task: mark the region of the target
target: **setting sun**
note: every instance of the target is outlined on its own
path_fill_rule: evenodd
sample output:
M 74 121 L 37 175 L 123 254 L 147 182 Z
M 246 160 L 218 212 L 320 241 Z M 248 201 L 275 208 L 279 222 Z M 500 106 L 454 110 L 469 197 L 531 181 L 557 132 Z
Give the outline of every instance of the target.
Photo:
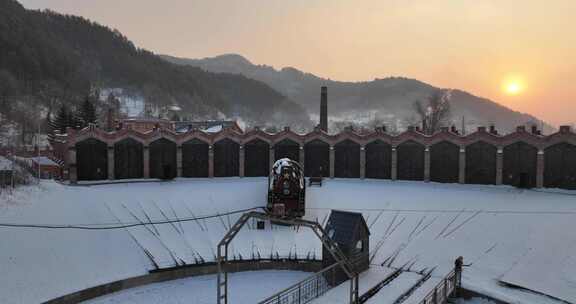
M 518 77 L 509 77 L 503 81 L 502 88 L 503 92 L 508 95 L 517 95 L 521 93 L 524 89 L 524 82 Z

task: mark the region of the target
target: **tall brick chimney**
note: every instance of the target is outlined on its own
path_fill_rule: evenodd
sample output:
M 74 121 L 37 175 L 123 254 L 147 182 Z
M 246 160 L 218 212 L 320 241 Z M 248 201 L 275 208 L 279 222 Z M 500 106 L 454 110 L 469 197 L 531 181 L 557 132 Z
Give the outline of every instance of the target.
M 319 125 L 320 129 L 326 132 L 328 131 L 328 96 L 327 87 L 322 85 L 321 90 L 321 95 L 320 116 L 320 123 Z

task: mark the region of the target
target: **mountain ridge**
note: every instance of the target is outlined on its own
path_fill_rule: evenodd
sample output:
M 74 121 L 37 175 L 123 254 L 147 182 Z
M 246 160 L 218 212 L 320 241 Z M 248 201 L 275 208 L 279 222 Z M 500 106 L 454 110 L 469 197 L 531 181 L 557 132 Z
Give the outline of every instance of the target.
M 178 107 L 182 109 L 178 116 L 190 119 L 236 119 L 244 121 L 247 126 L 260 126 L 273 123 L 311 127 L 312 123 L 302 107 L 264 83 L 241 75 L 230 73 L 211 73 L 196 67 L 171 64 L 153 53 L 137 46 L 119 31 L 78 16 L 67 15 L 48 10 L 28 10 L 15 0 L 0 0 L 0 122 L 9 121 L 19 125 L 15 128 L 30 133 L 37 128 L 38 121 L 46 119 L 47 113 L 54 113 L 62 104 L 75 109 L 93 90 L 108 90 L 121 89 L 141 98 L 148 105 L 162 110 L 152 111 L 156 117 L 170 115 L 166 109 Z
M 167 55 L 160 55 L 164 59 L 176 64 L 196 66 L 206 71 L 221 73 L 231 73 L 240 74 L 250 78 L 264 82 L 284 95 L 298 103 L 314 116 L 318 114 L 318 103 L 319 87 L 326 84 L 329 88 L 329 102 L 330 114 L 334 120 L 357 120 L 363 115 L 362 111 L 385 117 L 393 115 L 394 119 L 383 122 L 393 125 L 403 121 L 405 126 L 413 113 L 413 103 L 424 99 L 439 88 L 416 79 L 397 77 L 376 78 L 370 81 L 362 81 L 350 82 L 327 79 L 292 67 L 284 67 L 279 69 L 266 65 L 254 64 L 248 59 L 238 54 L 225 54 L 219 56 L 196 59 L 180 58 Z M 452 99 L 453 124 L 460 126 L 463 117 L 469 130 L 479 126 L 494 125 L 504 132 L 513 131 L 519 125 L 534 124 L 543 125 L 547 131 L 554 130 L 550 125 L 544 123 L 534 116 L 529 114 L 519 112 L 486 98 L 480 97 L 460 89 L 452 89 Z

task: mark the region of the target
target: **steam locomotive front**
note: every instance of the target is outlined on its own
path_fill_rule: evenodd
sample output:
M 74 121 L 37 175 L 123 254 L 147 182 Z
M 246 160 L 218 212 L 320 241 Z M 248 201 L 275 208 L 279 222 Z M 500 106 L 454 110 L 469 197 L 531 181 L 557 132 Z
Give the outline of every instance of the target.
M 304 215 L 304 199 L 305 185 L 301 168 L 298 163 L 289 159 L 281 159 L 276 162 L 270 175 L 269 180 L 268 206 L 267 207 L 268 211 L 278 216 L 289 216 L 300 217 Z

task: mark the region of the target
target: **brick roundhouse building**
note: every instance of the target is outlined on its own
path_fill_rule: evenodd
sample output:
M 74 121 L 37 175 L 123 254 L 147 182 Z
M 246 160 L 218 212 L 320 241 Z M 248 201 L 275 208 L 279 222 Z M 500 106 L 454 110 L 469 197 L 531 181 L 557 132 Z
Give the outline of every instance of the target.
M 306 176 L 318 176 L 344 178 L 369 178 L 399 180 L 415 180 L 450 183 L 509 185 L 528 187 L 548 187 L 576 189 L 576 134 L 568 126 L 564 126 L 555 134 L 544 136 L 521 127 L 511 134 L 498 135 L 482 127 L 472 134 L 462 136 L 446 128 L 429 137 L 412 128 L 394 137 L 382 128 L 363 134 L 349 130 L 336 134 L 329 134 L 319 128 L 307 134 L 298 134 L 287 128 L 275 134 L 266 133 L 258 128 L 243 132 L 235 128 L 225 128 L 215 133 L 192 129 L 184 133 L 177 133 L 170 129 L 160 128 L 143 133 L 128 129 L 109 132 L 91 126 L 79 131 L 70 129 L 68 133 L 60 136 L 56 149 L 60 150 L 70 174 L 71 183 L 84 180 L 142 178 L 162 178 L 160 168 L 174 168 L 174 177 L 189 177 L 263 176 L 267 175 L 274 161 L 280 158 L 289 157 L 301 163 L 305 169 Z

